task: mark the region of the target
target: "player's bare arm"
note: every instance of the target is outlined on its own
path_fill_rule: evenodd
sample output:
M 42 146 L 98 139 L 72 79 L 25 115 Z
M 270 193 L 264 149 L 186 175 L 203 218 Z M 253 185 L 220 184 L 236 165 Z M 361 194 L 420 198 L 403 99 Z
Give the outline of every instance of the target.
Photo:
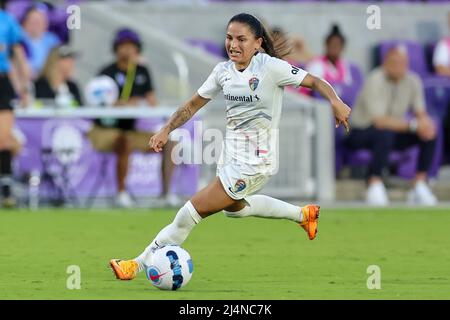
M 150 138 L 149 144 L 150 148 L 157 152 L 162 151 L 162 147 L 167 143 L 170 132 L 181 126 L 191 119 L 193 115 L 209 101 L 209 99 L 206 99 L 197 94 L 195 94 L 191 99 L 177 110 L 171 117 L 163 128 Z
M 351 113 L 351 108 L 342 101 L 336 93 L 332 86 L 325 80 L 315 76 L 308 74 L 303 81 L 301 85 L 317 91 L 324 97 L 328 99 L 332 107 L 335 118 L 336 128 L 341 124 L 343 125 L 348 133 L 349 130 L 349 125 L 348 121 Z

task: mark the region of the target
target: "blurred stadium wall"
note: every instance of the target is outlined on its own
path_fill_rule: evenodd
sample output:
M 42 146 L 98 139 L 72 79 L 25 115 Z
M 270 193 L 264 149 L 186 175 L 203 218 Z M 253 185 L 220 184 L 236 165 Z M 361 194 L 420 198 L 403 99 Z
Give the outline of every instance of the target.
M 346 2 L 341 3 L 317 2 L 298 3 L 268 2 L 229 3 L 223 2 L 199 4 L 164 4 L 164 2 L 109 2 L 91 2 L 81 3 L 82 25 L 80 30 L 73 30 L 74 45 L 83 52 L 79 66 L 79 77 L 82 82 L 92 76 L 92 72 L 112 58 L 110 46 L 114 31 L 119 27 L 124 25 L 133 27 L 141 33 L 145 46 L 144 55 L 152 66 L 156 77 L 158 77 L 157 88 L 162 99 L 170 99 L 178 94 L 166 92 L 161 88 L 173 79 L 167 78 L 163 73 L 172 72 L 176 74 L 175 64 L 155 60 L 158 51 L 169 45 L 177 46 L 179 51 L 188 57 L 190 70 L 196 69 L 200 63 L 202 72 L 199 78 L 190 79 L 191 90 L 180 88 L 181 92 L 188 94 L 198 86 L 215 62 L 215 58 L 186 45 L 184 39 L 201 38 L 223 43 L 226 24 L 230 17 L 239 12 L 249 12 L 255 14 L 271 26 L 280 26 L 288 32 L 301 35 L 306 41 L 312 52 L 317 54 L 322 53 L 324 38 L 328 32 L 332 23 L 338 23 L 348 41 L 345 56 L 356 63 L 366 72 L 371 69 L 373 62 L 373 47 L 383 40 L 394 39 L 402 39 L 417 40 L 423 43 L 435 41 L 447 34 L 447 13 L 449 9 L 448 3 L 413 3 L 409 2 L 375 3 L 381 10 L 381 30 L 369 30 L 366 25 L 368 3 Z
M 206 78 L 220 58 L 187 44 L 187 39 L 200 38 L 223 44 L 226 24 L 232 15 L 241 12 L 250 12 L 264 20 L 268 25 L 282 27 L 287 33 L 302 35 L 313 53 L 322 54 L 324 38 L 333 23 L 338 23 L 347 39 L 346 57 L 360 66 L 366 74 L 373 66 L 374 47 L 382 41 L 390 39 L 409 39 L 427 43 L 437 40 L 447 32 L 447 20 L 448 4 L 421 4 L 405 2 L 385 4 L 375 3 L 381 8 L 381 30 L 369 30 L 367 24 L 369 3 L 317 3 L 313 2 L 301 3 L 260 2 L 176 3 L 160 1 L 156 2 L 81 2 L 81 29 L 72 31 L 73 46 L 82 53 L 78 65 L 78 79 L 84 84 L 104 65 L 112 60 L 111 42 L 115 31 L 122 26 L 132 27 L 140 33 L 144 44 L 143 57 L 151 66 L 158 98 L 162 104 L 175 107 L 194 92 Z M 285 198 L 293 197 L 314 198 L 321 200 L 333 200 L 335 196 L 335 185 L 333 135 L 329 108 L 314 107 L 320 102 L 287 92 L 285 100 L 280 136 L 285 140 L 280 143 L 280 170 L 264 191 L 269 194 Z M 209 105 L 207 113 L 202 115 L 206 127 L 224 128 L 223 100 L 219 97 Z M 214 173 L 215 166 L 202 166 L 202 180 L 206 183 Z M 305 124 L 298 124 L 296 112 L 302 113 Z M 301 152 L 311 154 L 310 158 L 296 161 L 302 157 Z M 299 187 L 298 181 L 305 181 Z

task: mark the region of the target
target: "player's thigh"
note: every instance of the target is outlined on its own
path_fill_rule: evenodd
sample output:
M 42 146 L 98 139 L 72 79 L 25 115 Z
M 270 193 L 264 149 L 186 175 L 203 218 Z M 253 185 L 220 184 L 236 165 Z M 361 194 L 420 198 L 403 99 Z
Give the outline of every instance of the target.
M 6 149 L 11 147 L 12 141 L 12 130 L 14 122 L 14 114 L 12 110 L 4 109 L 0 109 L 0 149 Z
M 88 132 L 88 137 L 91 142 L 93 146 L 97 151 L 104 152 L 113 152 L 115 149 L 117 141 L 120 137 L 122 133 L 120 129 L 114 128 L 106 128 L 95 126 Z
M 221 182 L 218 177 L 215 177 L 213 181 L 203 189 L 198 192 L 192 197 L 191 202 L 201 217 L 202 216 L 204 218 L 210 215 L 229 207 L 234 204 L 239 200 L 235 200 L 230 197 L 225 191 Z

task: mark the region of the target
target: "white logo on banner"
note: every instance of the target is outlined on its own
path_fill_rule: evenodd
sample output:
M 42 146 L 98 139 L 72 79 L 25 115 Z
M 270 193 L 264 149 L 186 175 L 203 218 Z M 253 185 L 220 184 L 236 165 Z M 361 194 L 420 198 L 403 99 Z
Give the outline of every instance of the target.
M 52 149 L 57 158 L 61 163 L 66 164 L 75 162 L 79 160 L 81 156 L 83 141 L 80 131 L 72 126 L 67 125 L 58 126 L 53 133 L 51 145 L 52 145 Z

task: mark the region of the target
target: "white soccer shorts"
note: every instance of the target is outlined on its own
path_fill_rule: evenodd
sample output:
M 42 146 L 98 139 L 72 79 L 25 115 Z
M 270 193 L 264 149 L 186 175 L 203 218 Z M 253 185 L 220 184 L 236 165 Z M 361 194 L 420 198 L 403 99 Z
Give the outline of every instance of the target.
M 232 199 L 236 200 L 240 200 L 253 194 L 262 189 L 268 181 L 270 177 L 269 175 L 258 173 L 250 175 L 242 173 L 242 166 L 238 164 L 228 164 L 217 167 L 217 174 L 226 192 Z

